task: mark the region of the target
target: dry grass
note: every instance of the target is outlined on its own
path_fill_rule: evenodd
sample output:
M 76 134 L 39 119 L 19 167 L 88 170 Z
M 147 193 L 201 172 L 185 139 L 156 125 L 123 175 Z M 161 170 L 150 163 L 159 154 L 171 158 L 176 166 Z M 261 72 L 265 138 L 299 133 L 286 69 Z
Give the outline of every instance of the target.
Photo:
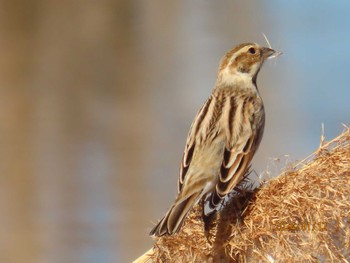
M 206 238 L 202 219 L 200 206 L 196 206 L 190 214 L 179 234 L 171 237 L 164 237 L 157 239 L 152 252 L 140 262 L 350 262 L 350 131 L 347 127 L 343 134 L 326 144 L 321 138 L 321 147 L 313 154 L 298 164 L 291 164 L 283 173 L 252 191 L 248 188 L 239 195 L 234 196 L 215 217 L 210 224 L 211 228 Z

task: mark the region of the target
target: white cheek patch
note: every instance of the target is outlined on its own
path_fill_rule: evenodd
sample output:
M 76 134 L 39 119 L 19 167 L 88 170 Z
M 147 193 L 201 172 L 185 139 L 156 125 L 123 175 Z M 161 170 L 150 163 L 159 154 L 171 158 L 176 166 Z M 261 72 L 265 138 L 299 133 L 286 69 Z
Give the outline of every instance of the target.
M 253 78 L 254 74 L 255 76 L 260 67 L 260 63 L 256 63 L 251 66 L 251 70 L 250 74 Z
M 239 72 L 235 71 L 236 72 L 231 72 L 227 66 L 226 68 L 221 71 L 218 78 L 218 84 L 233 85 L 239 85 L 242 87 L 250 87 L 252 82 L 252 77 L 250 74 L 246 73 Z

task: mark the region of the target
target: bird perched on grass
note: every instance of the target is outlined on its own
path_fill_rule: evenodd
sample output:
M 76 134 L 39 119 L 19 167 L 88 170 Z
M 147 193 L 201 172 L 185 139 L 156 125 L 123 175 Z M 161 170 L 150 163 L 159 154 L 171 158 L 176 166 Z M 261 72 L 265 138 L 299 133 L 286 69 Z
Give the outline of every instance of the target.
M 270 48 L 263 47 L 253 43 L 244 43 L 235 47 L 223 57 L 220 64 L 216 83 L 211 95 L 200 109 L 191 126 L 188 136 L 182 160 L 178 183 L 178 194 L 174 203 L 164 217 L 152 230 L 149 234 L 154 236 L 171 235 L 179 231 L 188 213 L 195 204 L 203 198 L 209 201 L 209 205 L 213 210 L 219 205 L 225 196 L 229 193 L 239 184 L 246 172 L 263 136 L 265 117 L 264 106 L 257 87 L 257 76 L 265 60 L 282 54 Z

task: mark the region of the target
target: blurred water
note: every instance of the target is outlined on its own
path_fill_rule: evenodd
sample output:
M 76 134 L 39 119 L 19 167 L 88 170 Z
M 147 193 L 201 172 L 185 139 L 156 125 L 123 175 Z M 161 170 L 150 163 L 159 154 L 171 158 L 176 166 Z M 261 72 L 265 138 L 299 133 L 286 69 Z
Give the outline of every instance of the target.
M 109 0 L 76 2 L 32 1 L 0 1 L 0 116 L 0 208 L 2 212 L 0 218 L 0 262 L 129 262 L 147 250 L 153 243 L 147 234 L 151 227 L 163 214 L 175 197 L 178 168 L 189 127 L 196 112 L 213 88 L 218 64 L 222 55 L 233 46 L 241 42 L 251 41 L 265 44 L 261 32 L 265 33 L 274 47 L 284 52 L 284 56 L 266 64 L 259 76 L 258 85 L 265 102 L 267 117 L 266 129 L 262 144 L 254 161 L 254 168 L 258 174 L 264 171 L 273 158 L 289 154 L 291 160 L 300 159 L 318 147 L 321 130 L 321 123 L 325 123 L 326 137 L 330 139 L 342 131 L 341 123 L 349 123 L 349 50 L 350 3 L 343 1 L 332 2 L 326 1 L 271 1 L 264 3 L 260 1 L 121 1 Z

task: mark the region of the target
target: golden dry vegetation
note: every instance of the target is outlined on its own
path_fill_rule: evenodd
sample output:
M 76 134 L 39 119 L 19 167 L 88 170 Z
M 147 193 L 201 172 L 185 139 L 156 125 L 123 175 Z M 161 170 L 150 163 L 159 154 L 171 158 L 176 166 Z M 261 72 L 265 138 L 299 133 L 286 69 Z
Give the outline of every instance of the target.
M 350 262 L 350 132 L 350 128 L 346 129 L 341 135 L 326 144 L 322 135 L 320 148 L 304 160 L 295 164 L 289 164 L 279 176 L 261 184 L 258 188 L 252 190 L 247 183 L 243 186 L 239 194 L 232 197 L 210 223 L 209 232 L 205 235 L 201 209 L 198 204 L 190 214 L 179 234 L 169 237 L 162 237 L 157 239 L 153 248 L 134 262 Z

